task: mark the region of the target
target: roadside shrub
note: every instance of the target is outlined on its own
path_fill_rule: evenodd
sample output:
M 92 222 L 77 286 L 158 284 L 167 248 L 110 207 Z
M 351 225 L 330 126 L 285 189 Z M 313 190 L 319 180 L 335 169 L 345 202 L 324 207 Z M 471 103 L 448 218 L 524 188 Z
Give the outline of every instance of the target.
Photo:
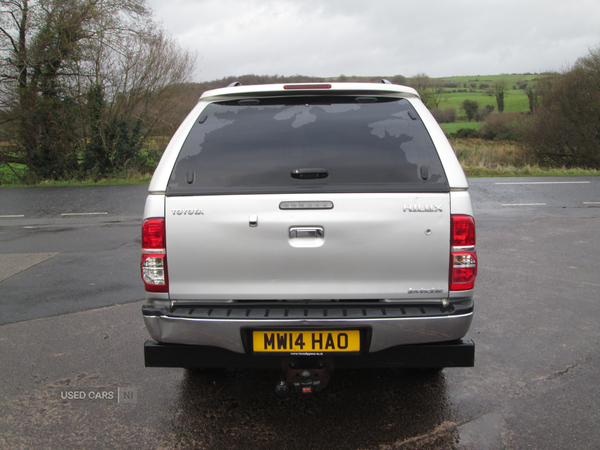
M 479 133 L 483 139 L 492 140 L 510 140 L 517 141 L 522 135 L 524 116 L 519 113 L 490 113 L 487 118 L 484 125 L 480 128 Z
M 137 156 L 136 156 L 134 169 L 138 172 L 142 174 L 152 174 L 156 168 L 160 159 L 162 155 L 163 151 L 156 147 L 146 146 L 147 147 L 141 148 Z

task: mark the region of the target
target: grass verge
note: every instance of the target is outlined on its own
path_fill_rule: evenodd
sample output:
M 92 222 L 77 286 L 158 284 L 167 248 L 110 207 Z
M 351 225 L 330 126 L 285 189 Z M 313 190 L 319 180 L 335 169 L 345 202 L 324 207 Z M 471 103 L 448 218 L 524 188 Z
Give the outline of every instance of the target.
M 540 167 L 527 152 L 524 148 L 517 143 L 510 141 L 491 141 L 480 139 L 450 139 L 451 144 L 463 169 L 468 177 L 525 177 L 548 176 L 600 176 L 600 170 L 573 168 L 550 168 Z
M 130 185 L 149 184 L 152 174 L 141 175 L 137 174 L 135 175 L 131 175 L 124 178 L 103 178 L 98 180 L 88 179 L 83 180 L 79 179 L 65 180 L 45 180 L 34 184 L 22 183 L 17 180 L 13 180 L 7 183 L 0 183 L 0 188 L 23 187 L 54 187 L 77 186 L 92 186 L 115 185 Z

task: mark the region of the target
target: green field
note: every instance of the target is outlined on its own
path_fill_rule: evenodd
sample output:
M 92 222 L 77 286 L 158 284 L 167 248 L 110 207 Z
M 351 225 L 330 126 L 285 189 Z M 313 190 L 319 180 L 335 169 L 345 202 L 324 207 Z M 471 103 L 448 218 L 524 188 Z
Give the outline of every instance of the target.
M 453 133 L 457 132 L 460 129 L 466 128 L 475 129 L 479 129 L 485 122 L 477 122 L 473 121 L 471 122 L 463 122 L 445 123 L 439 124 L 446 134 Z
M 490 105 L 494 106 L 494 111 L 497 111 L 497 105 L 495 97 L 491 97 L 482 92 L 474 92 L 460 93 L 457 92 L 445 94 L 439 106 L 440 109 L 455 108 L 459 117 L 464 114 L 460 109 L 463 102 L 468 99 L 477 101 L 480 108 Z M 529 111 L 529 106 L 528 99 L 524 90 L 515 90 L 511 89 L 505 92 L 504 103 L 504 112 L 525 112 Z
M 496 112 L 497 106 L 495 97 L 487 95 L 484 89 L 478 89 L 482 84 L 492 86 L 496 81 L 503 80 L 507 83 L 504 100 L 505 102 L 504 112 L 525 112 L 529 111 L 529 103 L 525 90 L 519 88 L 519 84 L 524 82 L 530 85 L 544 75 L 536 74 L 508 74 L 506 75 L 476 76 L 448 77 L 436 78 L 443 83 L 461 83 L 461 87 L 453 88 L 449 87 L 445 88 L 447 92 L 443 97 L 439 107 L 440 109 L 455 108 L 459 116 L 462 115 L 460 108 L 463 102 L 468 99 L 477 101 L 482 109 L 487 105 L 493 105 Z M 456 92 L 459 90 L 469 89 L 471 92 Z
M 545 74 L 527 74 L 477 75 L 433 78 L 442 83 L 461 83 L 456 87 L 443 87 L 446 91 L 439 105 L 440 109 L 454 108 L 459 118 L 458 120 L 465 119 L 464 114 L 460 109 L 463 102 L 468 99 L 478 101 L 480 109 L 490 105 L 494 106 L 494 111 L 498 111 L 495 97 L 487 95 L 484 88 L 480 89 L 481 84 L 491 86 L 497 81 L 504 80 L 506 83 L 504 112 L 529 112 L 528 98 L 524 89 L 519 88 L 519 84 L 526 83 L 530 85 L 538 81 Z M 383 78 L 394 78 L 392 77 L 353 77 L 346 77 L 345 81 L 364 82 L 376 82 Z M 457 92 L 466 89 L 470 92 Z M 329 81 L 338 81 L 335 77 Z

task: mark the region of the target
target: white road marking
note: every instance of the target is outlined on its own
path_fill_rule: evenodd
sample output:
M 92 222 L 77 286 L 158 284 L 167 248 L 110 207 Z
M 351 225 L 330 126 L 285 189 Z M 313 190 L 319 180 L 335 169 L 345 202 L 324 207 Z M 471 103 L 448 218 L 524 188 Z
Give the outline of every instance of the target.
M 569 181 L 565 182 L 500 182 L 494 183 L 497 185 L 535 185 L 556 184 L 590 184 L 590 181 Z
M 545 203 L 521 203 L 517 204 L 502 204 L 502 206 L 544 206 L 547 204 Z
M 17 218 L 24 217 L 24 215 L 0 215 L 0 218 Z
M 83 213 L 61 213 L 61 216 L 70 216 L 89 215 L 106 215 L 109 213 L 105 212 L 89 212 L 85 213 L 81 212 Z
M 583 204 L 592 205 L 596 204 L 600 204 L 600 200 L 599 202 L 583 202 Z

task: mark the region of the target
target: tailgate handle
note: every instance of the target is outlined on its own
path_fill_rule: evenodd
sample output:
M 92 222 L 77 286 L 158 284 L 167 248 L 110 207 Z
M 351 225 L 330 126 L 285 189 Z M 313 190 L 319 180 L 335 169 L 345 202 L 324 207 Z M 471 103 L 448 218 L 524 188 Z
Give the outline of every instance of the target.
M 327 169 L 321 168 L 300 168 L 292 171 L 291 174 L 292 178 L 299 179 L 310 179 L 327 178 L 329 174 L 328 173 Z
M 324 227 L 291 227 L 289 233 L 289 238 L 324 238 Z

